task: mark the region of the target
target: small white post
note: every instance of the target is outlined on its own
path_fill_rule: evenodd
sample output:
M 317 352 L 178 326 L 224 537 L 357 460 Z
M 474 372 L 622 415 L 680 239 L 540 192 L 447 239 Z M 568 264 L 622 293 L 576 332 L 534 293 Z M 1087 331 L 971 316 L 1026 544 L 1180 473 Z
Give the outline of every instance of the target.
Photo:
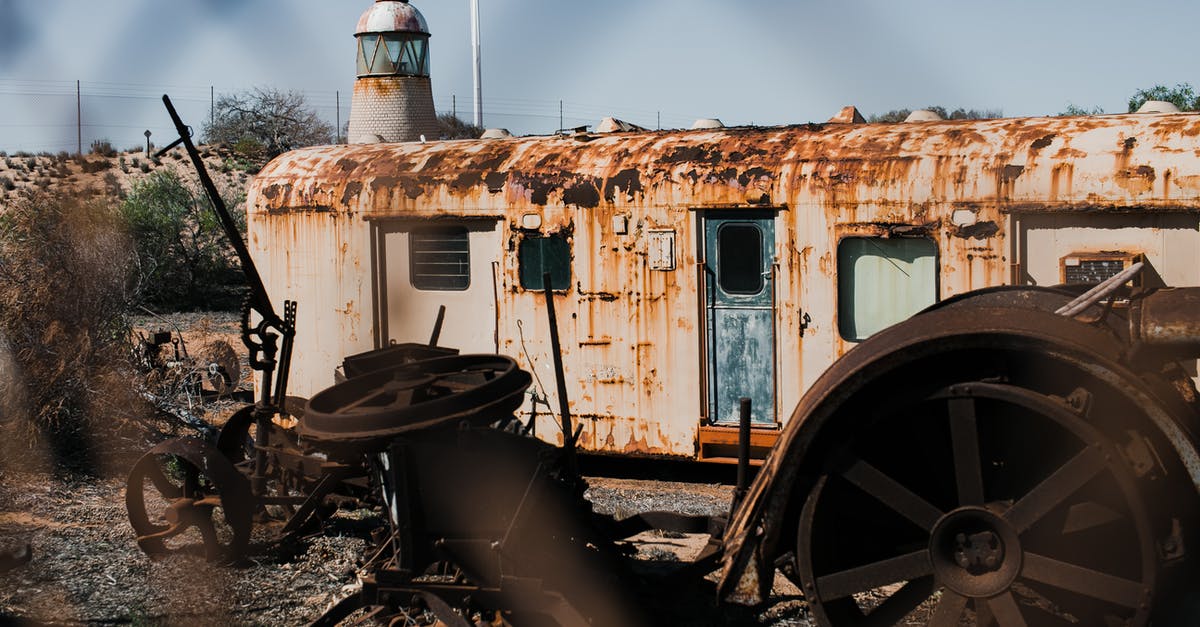
M 471 0 L 472 26 L 472 46 L 473 72 L 475 96 L 474 111 L 474 124 L 479 127 L 483 127 L 483 115 L 481 73 L 481 57 L 479 11 L 479 0 Z

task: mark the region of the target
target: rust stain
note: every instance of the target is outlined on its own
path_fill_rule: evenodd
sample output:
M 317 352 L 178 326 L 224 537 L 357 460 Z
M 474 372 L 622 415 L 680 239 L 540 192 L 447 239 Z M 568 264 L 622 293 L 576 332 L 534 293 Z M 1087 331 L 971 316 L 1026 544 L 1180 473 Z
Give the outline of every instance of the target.
M 1056 135 L 1052 133 L 1043 136 L 1033 141 L 1030 145 L 1030 150 L 1035 153 L 1048 146 L 1052 143 L 1056 136 Z
M 1114 176 L 1114 180 L 1118 186 L 1134 194 L 1140 194 L 1152 191 L 1156 175 L 1154 168 L 1148 165 L 1141 165 L 1133 168 L 1125 168 L 1117 171 Z
M 1190 175 L 1176 176 L 1172 177 L 1173 184 L 1181 189 L 1200 192 L 1200 174 Z
M 1004 166 L 1000 174 L 1002 182 L 1006 183 L 1011 183 L 1017 179 L 1024 171 L 1025 167 L 1021 165 L 1014 165 L 1010 164 Z
M 981 240 L 990 238 L 997 234 L 1000 230 L 999 225 L 992 221 L 983 221 L 967 226 L 957 227 L 952 235 L 960 238 Z M 970 254 L 967 259 L 971 259 Z
M 357 181 L 353 181 L 346 184 L 341 200 L 343 204 L 350 204 L 362 192 L 363 186 L 361 182 Z

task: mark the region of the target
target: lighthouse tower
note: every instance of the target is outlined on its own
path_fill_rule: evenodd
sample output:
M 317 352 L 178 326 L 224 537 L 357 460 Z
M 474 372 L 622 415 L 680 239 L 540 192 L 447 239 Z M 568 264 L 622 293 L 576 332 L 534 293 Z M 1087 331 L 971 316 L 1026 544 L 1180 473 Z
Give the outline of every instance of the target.
M 355 36 L 357 44 L 357 77 L 352 98 L 348 136 L 348 143 L 369 143 L 418 141 L 422 135 L 429 139 L 437 139 L 438 130 L 430 80 L 428 43 L 430 36 L 424 17 L 405 0 L 378 0 L 359 18 Z

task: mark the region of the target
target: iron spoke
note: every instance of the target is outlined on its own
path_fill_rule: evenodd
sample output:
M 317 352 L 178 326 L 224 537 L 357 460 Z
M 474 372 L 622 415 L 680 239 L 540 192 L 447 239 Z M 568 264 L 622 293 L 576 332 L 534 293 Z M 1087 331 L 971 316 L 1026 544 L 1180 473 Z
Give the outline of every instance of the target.
M 996 623 L 1001 627 L 1026 627 L 1026 623 L 1023 617 L 1020 609 L 1012 593 L 1010 590 L 988 600 L 988 605 L 991 610 Z
M 183 497 L 188 498 L 196 498 L 200 490 L 200 470 L 190 463 L 181 459 L 184 465 Z
M 948 588 L 943 588 L 941 597 L 936 610 L 929 623 L 929 627 L 957 627 L 964 611 L 968 600 L 966 597 L 952 591 Z
M 1105 468 L 1104 454 L 1098 446 L 1088 446 L 1023 497 L 1004 514 L 1004 518 L 1008 520 L 1019 534 L 1027 530 L 1045 515 L 1062 503 Z
M 865 627 L 888 627 L 898 624 L 933 594 L 933 577 L 923 577 L 918 579 L 910 580 L 878 606 L 868 615 L 865 623 Z
M 1128 608 L 1136 608 L 1142 603 L 1149 591 L 1142 583 L 1053 559 L 1042 555 L 1027 552 L 1024 556 L 1022 575 L 1027 579 L 1083 595 L 1090 598 L 1109 601 Z
M 993 616 L 990 607 L 987 602 L 987 599 L 981 598 L 975 598 L 972 603 L 973 608 L 975 612 L 975 618 L 977 627 L 991 627 L 994 623 Z
M 854 464 L 841 473 L 843 477 L 873 497 L 916 524 L 927 532 L 931 531 L 943 512 L 922 498 L 863 460 L 857 459 Z
M 195 525 L 202 537 L 205 550 L 206 558 L 212 562 L 221 558 L 223 549 L 220 544 L 215 526 L 210 511 L 209 515 L 198 515 Z
M 868 591 L 886 585 L 904 581 L 908 581 L 932 575 L 932 566 L 926 549 L 817 578 L 818 593 L 823 601 L 847 597 L 855 593 Z
M 975 406 L 975 400 L 971 398 L 957 398 L 949 400 L 949 413 L 956 478 L 960 505 L 982 505 L 984 501 L 984 494 Z
M 182 494 L 182 488 L 169 480 L 163 472 L 161 466 L 157 463 L 154 463 L 145 465 L 146 471 L 145 477 L 149 478 L 152 484 L 162 497 L 168 499 L 179 498 Z

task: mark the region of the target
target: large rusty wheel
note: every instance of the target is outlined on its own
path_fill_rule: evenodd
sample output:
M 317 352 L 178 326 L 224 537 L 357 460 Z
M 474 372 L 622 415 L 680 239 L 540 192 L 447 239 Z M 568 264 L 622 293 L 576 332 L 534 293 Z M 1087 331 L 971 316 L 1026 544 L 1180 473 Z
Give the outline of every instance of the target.
M 1155 546 L 1149 520 L 1132 473 L 1119 451 L 1088 423 L 1084 391 L 1070 403 L 1006 384 L 974 383 L 951 386 L 915 404 L 890 409 L 832 460 L 806 501 L 800 523 L 801 576 L 815 615 L 825 625 L 886 625 L 898 623 L 912 612 L 932 625 L 1068 625 L 1146 625 L 1156 577 Z
M 1185 601 L 1195 567 L 1186 548 L 1195 544 L 1199 502 L 1187 444 L 1190 407 L 1154 372 L 1134 373 L 1124 361 L 1123 344 L 1104 321 L 1090 324 L 1058 316 L 1033 303 L 1007 304 L 990 296 L 981 302 L 964 301 L 919 315 L 872 336 L 832 366 L 803 397 L 745 506 L 736 511 L 728 533 L 733 576 L 722 583 L 732 599 L 765 579 L 766 567 L 756 569 L 757 580 L 735 570 L 755 558 L 771 564 L 786 556 L 819 624 L 841 627 L 929 622 L 935 625 L 1104 625 L 1193 624 L 1174 618 L 1192 611 Z
M 211 561 L 234 561 L 244 556 L 249 544 L 254 504 L 248 481 L 217 448 L 197 438 L 181 438 L 160 443 L 139 459 L 130 472 L 126 489 L 126 507 L 139 547 L 152 557 L 181 553 L 202 555 Z
M 298 427 L 301 437 L 325 448 L 362 451 L 381 450 L 396 436 L 443 425 L 470 422 L 487 424 L 513 412 L 522 402 L 524 393 L 531 381 L 531 376 L 519 368 L 512 359 L 499 355 L 465 355 L 431 359 L 392 367 L 357 377 L 323 390 L 312 397 Z

